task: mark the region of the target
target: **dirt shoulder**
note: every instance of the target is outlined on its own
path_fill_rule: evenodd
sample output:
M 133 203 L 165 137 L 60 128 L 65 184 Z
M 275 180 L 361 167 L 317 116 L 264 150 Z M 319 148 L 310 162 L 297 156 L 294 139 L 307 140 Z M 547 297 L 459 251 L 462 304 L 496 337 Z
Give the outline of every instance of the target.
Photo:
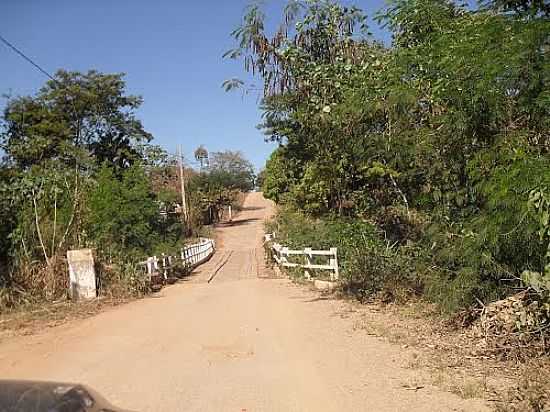
M 118 306 L 126 304 L 137 299 L 129 299 L 102 298 L 87 302 L 75 303 L 68 300 L 52 303 L 45 303 L 21 307 L 7 313 L 0 314 L 0 342 L 20 336 L 28 336 L 33 335 L 47 329 L 54 328 L 69 322 L 78 321 L 94 316 L 104 311 L 112 309 Z
M 541 411 L 550 405 L 550 359 L 546 358 L 516 359 L 502 358 L 486 351 L 482 340 L 471 327 L 460 327 L 450 319 L 443 316 L 431 305 L 421 302 L 412 302 L 408 304 L 361 304 L 354 301 L 344 300 L 350 318 L 354 323 L 354 329 L 364 332 L 383 341 L 398 345 L 408 354 L 409 360 L 406 367 L 418 372 L 418 385 L 422 386 L 428 383 L 466 399 L 476 398 L 486 400 L 492 409 L 500 411 Z

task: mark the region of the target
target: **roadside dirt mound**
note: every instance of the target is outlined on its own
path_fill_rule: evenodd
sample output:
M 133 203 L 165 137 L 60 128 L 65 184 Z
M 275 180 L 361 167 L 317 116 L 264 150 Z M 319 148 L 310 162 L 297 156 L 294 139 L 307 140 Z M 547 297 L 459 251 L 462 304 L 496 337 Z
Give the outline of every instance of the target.
M 528 291 L 524 291 L 505 299 L 491 303 L 484 307 L 479 320 L 475 323 L 473 329 L 475 334 L 482 339 L 483 343 L 481 349 L 499 357 L 522 359 L 550 354 L 550 304 L 540 301 L 540 297 L 536 294 Z

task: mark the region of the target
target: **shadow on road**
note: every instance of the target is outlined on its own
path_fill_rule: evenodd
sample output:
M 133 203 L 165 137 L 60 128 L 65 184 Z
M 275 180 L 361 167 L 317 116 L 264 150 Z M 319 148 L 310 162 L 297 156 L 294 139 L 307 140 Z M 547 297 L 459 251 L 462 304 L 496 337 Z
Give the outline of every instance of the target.
M 257 221 L 261 220 L 257 218 L 249 218 L 247 219 L 237 219 L 230 222 L 223 222 L 218 224 L 217 226 L 220 227 L 227 227 L 247 225 L 248 224 Z
M 264 207 L 253 206 L 249 206 L 247 207 L 243 207 L 242 206 L 241 211 L 252 211 L 263 210 L 266 208 Z

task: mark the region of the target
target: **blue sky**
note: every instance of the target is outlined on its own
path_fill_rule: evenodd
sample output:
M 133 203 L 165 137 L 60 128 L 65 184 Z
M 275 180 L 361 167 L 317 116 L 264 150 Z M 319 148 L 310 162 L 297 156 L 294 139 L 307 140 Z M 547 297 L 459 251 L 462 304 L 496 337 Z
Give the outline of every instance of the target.
M 221 55 L 233 45 L 229 34 L 239 23 L 247 0 L 116 0 L 48 0 L 1 0 L 0 5 L 0 33 L 51 73 L 60 68 L 83 71 L 94 69 L 104 72 L 125 72 L 129 93 L 143 95 L 144 101 L 139 116 L 147 130 L 154 134 L 156 143 L 174 153 L 177 144 L 182 144 L 187 159 L 191 160 L 193 150 L 202 143 L 211 151 L 227 149 L 240 150 L 258 167 L 262 167 L 275 145 L 265 143 L 256 126 L 260 121 L 257 96 L 253 95 L 242 96 L 240 92 L 226 93 L 221 87 L 223 80 L 234 77 L 245 78 L 241 63 L 222 59 Z M 33 67 L 0 43 L 0 94 L 22 95 L 33 94 L 47 79 Z M 384 0 L 359 0 L 353 3 L 363 8 L 370 16 L 384 5 Z M 267 1 L 267 12 L 271 21 L 278 21 L 283 0 Z M 388 42 L 388 34 L 373 26 L 374 35 Z

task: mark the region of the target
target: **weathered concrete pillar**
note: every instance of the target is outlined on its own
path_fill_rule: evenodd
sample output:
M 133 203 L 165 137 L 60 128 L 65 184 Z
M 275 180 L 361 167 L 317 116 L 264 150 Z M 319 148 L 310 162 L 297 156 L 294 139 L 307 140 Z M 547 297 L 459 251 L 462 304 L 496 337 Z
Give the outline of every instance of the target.
M 72 300 L 91 299 L 96 298 L 96 278 L 93 255 L 91 249 L 84 249 L 80 250 L 67 251 L 67 256 L 69 268 L 70 286 L 70 295 Z

